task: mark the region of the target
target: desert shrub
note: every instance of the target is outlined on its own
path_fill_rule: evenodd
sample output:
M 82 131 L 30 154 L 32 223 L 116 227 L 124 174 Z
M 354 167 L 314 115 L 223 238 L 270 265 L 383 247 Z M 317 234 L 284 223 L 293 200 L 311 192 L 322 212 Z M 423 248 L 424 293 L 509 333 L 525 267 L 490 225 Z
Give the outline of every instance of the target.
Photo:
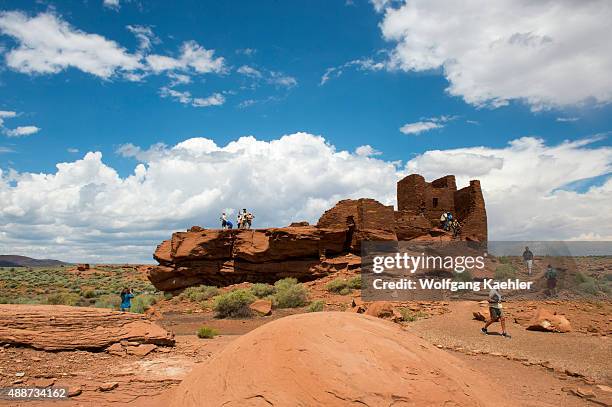
M 275 292 L 275 287 L 269 284 L 259 283 L 257 283 L 252 285 L 250 289 L 252 294 L 259 298 L 262 298 L 267 297 L 274 294 Z
M 200 285 L 202 286 L 190 287 L 186 288 L 180 295 L 181 298 L 186 299 L 190 301 L 196 302 L 200 302 L 206 300 L 215 296 L 219 293 L 219 289 L 214 286 Z
M 321 300 L 319 300 L 311 302 L 307 308 L 307 312 L 320 312 L 324 310 L 325 302 Z
M 302 284 L 298 283 L 296 279 L 292 278 L 286 278 L 276 282 L 274 286 L 275 288 L 275 293 L 272 297 L 272 302 L 276 308 L 293 308 L 300 307 L 306 304 L 308 300 L 308 294 L 306 289 Z
M 62 292 L 58 293 L 52 294 L 47 297 L 47 304 L 56 305 L 65 305 L 76 306 L 80 299 L 80 297 L 78 294 L 72 293 Z
M 605 279 L 610 282 L 612 282 L 612 273 L 608 273 L 607 275 L 606 273 Z
M 164 299 L 169 300 L 173 298 L 173 294 L 170 292 L 164 292 L 163 295 Z
M 591 279 L 590 281 L 586 281 L 582 283 L 578 284 L 578 290 L 579 290 L 585 293 L 595 295 L 597 294 L 601 291 L 595 281 Z
M 94 307 L 101 308 L 108 308 L 118 310 L 121 302 L 120 296 L 113 294 L 108 294 L 99 297 L 95 302 Z
M 577 284 L 580 284 L 592 281 L 593 279 L 590 277 L 581 272 L 577 272 L 575 276 L 575 277 Z
M 349 279 L 348 283 L 348 287 L 352 289 L 361 289 L 362 283 L 362 281 L 361 276 L 357 276 L 350 279 Z
M 506 256 L 500 256 L 498 259 L 500 263 L 505 264 L 510 264 L 510 258 Z
M 144 313 L 153 305 L 158 301 L 158 297 L 156 295 L 148 294 L 141 294 L 134 297 L 131 303 L 130 311 L 136 313 Z
M 218 331 L 216 329 L 209 327 L 205 326 L 201 326 L 197 331 L 197 335 L 199 338 L 206 339 L 211 339 L 218 335 Z
M 496 268 L 494 276 L 496 280 L 503 280 L 511 278 L 514 278 L 516 275 L 516 270 L 513 265 L 507 264 L 502 264 Z
M 410 322 L 416 321 L 417 319 L 424 318 L 428 315 L 421 311 L 416 311 L 416 312 L 409 309 L 409 308 L 402 307 L 398 309 L 400 313 L 403 321 Z
M 464 270 L 462 273 L 454 271 L 453 274 L 453 279 L 456 281 L 465 282 L 472 281 L 472 276 L 469 270 Z
M 98 295 L 96 291 L 97 290 L 93 290 L 89 289 L 90 290 L 81 290 L 81 296 L 85 298 L 93 298 L 97 296 Z
M 215 297 L 213 307 L 219 318 L 234 317 L 248 317 L 252 315 L 249 305 L 257 299 L 249 290 L 239 289 L 222 294 Z
M 350 292 L 349 283 L 347 280 L 338 278 L 327 283 L 326 288 L 327 291 L 335 293 L 339 293 L 344 295 L 349 293 Z

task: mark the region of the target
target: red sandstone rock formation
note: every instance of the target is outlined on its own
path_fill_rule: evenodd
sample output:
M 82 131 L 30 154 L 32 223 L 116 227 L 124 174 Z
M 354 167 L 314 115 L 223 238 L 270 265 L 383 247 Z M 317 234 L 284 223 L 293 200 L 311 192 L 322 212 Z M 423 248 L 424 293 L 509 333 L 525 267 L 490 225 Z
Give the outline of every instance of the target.
M 205 229 L 195 226 L 186 232 L 175 232 L 172 237 L 159 245 L 153 257 L 161 264 L 148 270 L 149 279 L 160 290 L 170 291 L 200 284 L 224 285 L 243 282 L 272 282 L 285 277 L 293 277 L 303 280 L 312 280 L 343 268 L 356 267 L 354 260 L 344 256 L 352 253 L 359 255 L 362 241 L 384 241 L 413 240 L 448 241 L 453 239 L 451 234 L 437 228 L 442 212 L 451 211 L 463 225 L 460 239 L 467 240 L 485 241 L 487 236 L 486 212 L 479 181 L 471 181 L 469 186 L 457 191 L 454 176 L 449 176 L 427 183 L 422 176 L 414 174 L 399 181 L 397 186 L 398 210 L 372 199 L 342 200 L 322 215 L 316 226 L 311 226 L 306 222 L 297 222 L 288 227 L 252 230 L 233 230 Z
M 454 356 L 439 349 L 413 334 L 388 321 L 353 313 L 331 312 L 293 315 L 268 323 L 235 340 L 219 353 L 196 367 L 180 385 L 170 390 L 154 403 L 147 401 L 148 405 L 169 407 L 214 406 L 260 406 L 264 405 L 287 406 L 407 405 L 416 406 L 515 406 L 521 403 L 490 385 L 490 379 L 472 369 Z
M 172 334 L 156 324 L 148 320 L 141 314 L 127 313 L 98 308 L 76 307 L 57 305 L 30 305 L 2 304 L 0 308 L 0 344 L 5 343 L 28 346 L 36 349 L 47 350 L 70 350 L 81 349 L 90 350 L 103 349 L 110 345 L 124 341 L 136 343 L 162 345 L 174 345 L 174 338 Z

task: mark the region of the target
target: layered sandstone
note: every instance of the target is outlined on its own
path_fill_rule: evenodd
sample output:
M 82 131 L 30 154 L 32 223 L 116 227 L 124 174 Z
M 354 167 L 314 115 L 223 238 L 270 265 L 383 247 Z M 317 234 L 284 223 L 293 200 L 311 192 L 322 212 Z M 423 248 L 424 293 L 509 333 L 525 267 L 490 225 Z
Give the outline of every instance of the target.
M 37 349 L 53 351 L 82 349 L 87 350 L 98 350 L 123 341 L 134 343 L 161 345 L 174 345 L 174 335 L 160 326 L 148 320 L 141 314 L 117 312 L 109 309 L 52 305 L 31 305 L 1 304 L 0 309 L 0 344 L 11 344 L 31 347 Z
M 171 239 L 161 242 L 153 257 L 159 262 L 159 266 L 150 268 L 148 277 L 159 290 L 172 291 L 199 284 L 224 285 L 245 282 L 272 282 L 285 277 L 294 277 L 302 281 L 315 279 L 343 268 L 358 267 L 349 255 L 360 255 L 362 242 L 367 241 L 429 240 L 434 241 L 448 241 L 453 239 L 452 235 L 438 228 L 440 214 L 451 211 L 463 225 L 459 240 L 485 241 L 487 237 L 487 222 L 483 196 L 478 181 L 471 181 L 469 186 L 457 190 L 454 176 L 447 176 L 427 183 L 421 175 L 412 174 L 397 183 L 398 211 L 373 199 L 342 200 L 322 215 L 315 227 L 305 222 L 294 222 L 289 227 L 251 230 L 224 230 L 193 227 L 188 231 L 174 233 Z

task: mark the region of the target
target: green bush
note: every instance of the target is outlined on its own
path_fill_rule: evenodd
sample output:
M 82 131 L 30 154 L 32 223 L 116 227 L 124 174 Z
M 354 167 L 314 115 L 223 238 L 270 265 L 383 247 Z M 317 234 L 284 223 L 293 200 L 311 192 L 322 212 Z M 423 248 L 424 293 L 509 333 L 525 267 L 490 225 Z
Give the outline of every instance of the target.
M 66 305 L 75 306 L 80 300 L 80 295 L 73 293 L 62 292 L 58 293 L 52 294 L 47 297 L 47 304 L 56 305 Z
M 343 291 L 349 291 L 350 293 L 349 283 L 347 280 L 338 278 L 327 283 L 326 288 L 327 291 L 335 293 L 339 293 L 344 294 Z
M 85 298 L 93 298 L 97 296 L 96 290 L 92 290 L 90 289 L 88 290 L 81 290 L 81 296 L 83 296 Z
M 498 259 L 500 263 L 505 264 L 510 264 L 510 259 L 506 256 L 500 256 Z
M 108 308 L 112 309 L 119 310 L 121 299 L 119 295 L 113 294 L 108 294 L 99 297 L 95 302 L 94 307 L 99 308 Z
M 275 287 L 269 284 L 259 283 L 257 283 L 252 285 L 250 289 L 252 294 L 259 298 L 262 298 L 267 297 L 274 294 L 275 292 Z
M 503 280 L 511 278 L 514 278 L 516 275 L 516 270 L 513 265 L 507 264 L 502 264 L 496 268 L 494 276 L 496 280 Z
M 590 281 L 586 281 L 578 285 L 578 289 L 583 292 L 589 294 L 595 295 L 599 293 L 601 291 L 595 281 L 591 279 Z
M 416 321 L 416 320 L 422 318 L 424 318 L 428 315 L 420 311 L 415 312 L 407 308 L 403 307 L 398 309 L 402 317 L 402 320 L 407 322 L 411 322 Z
M 469 270 L 464 270 L 464 271 L 460 273 L 455 271 L 453 273 L 453 279 L 456 281 L 465 282 L 472 281 L 472 276 Z
M 204 339 L 211 339 L 218 335 L 218 331 L 215 329 L 210 327 L 204 326 L 203 326 L 198 329 L 197 334 L 198 337 Z
M 325 302 L 321 300 L 318 300 L 311 302 L 307 308 L 307 312 L 320 312 L 324 310 Z
M 580 284 L 592 281 L 593 279 L 590 277 L 581 272 L 577 272 L 575 276 L 575 277 L 577 284 Z
M 362 283 L 362 281 L 361 276 L 357 276 L 350 279 L 349 279 L 348 283 L 348 287 L 352 289 L 361 289 Z
M 306 288 L 294 278 L 286 278 L 276 282 L 274 286 L 275 288 L 275 293 L 272 297 L 272 302 L 276 308 L 294 308 L 304 306 L 308 301 L 308 294 Z
M 148 294 L 141 294 L 134 297 L 131 303 L 130 311 L 136 313 L 144 313 L 153 305 L 157 302 L 158 298 L 156 295 Z
M 198 302 L 209 299 L 215 296 L 219 293 L 219 289 L 215 286 L 211 286 L 201 285 L 202 286 L 190 287 L 186 288 L 180 295 L 181 298 L 189 300 L 189 301 Z
M 257 299 L 249 290 L 240 289 L 221 294 L 214 298 L 213 308 L 216 312 L 218 318 L 235 317 L 250 317 L 252 313 L 248 306 Z

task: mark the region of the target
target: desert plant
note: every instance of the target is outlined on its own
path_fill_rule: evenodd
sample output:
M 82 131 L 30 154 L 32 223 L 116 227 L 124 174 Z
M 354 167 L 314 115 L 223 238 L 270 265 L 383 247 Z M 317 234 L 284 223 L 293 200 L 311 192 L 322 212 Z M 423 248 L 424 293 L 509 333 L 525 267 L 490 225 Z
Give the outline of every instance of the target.
M 272 297 L 272 302 L 276 308 L 293 308 L 300 307 L 306 304 L 308 300 L 308 294 L 306 289 L 302 284 L 298 283 L 296 279 L 292 278 L 286 278 L 276 282 L 274 286 L 275 288 L 275 293 Z
M 120 305 L 121 301 L 120 297 L 117 295 L 110 294 L 108 295 L 104 295 L 99 297 L 96 301 L 94 305 L 94 307 L 101 308 L 108 308 L 118 310 Z
M 135 296 L 132 302 L 131 306 L 130 311 L 136 313 L 144 313 L 153 305 L 158 301 L 158 296 L 151 294 L 140 294 Z
M 469 270 L 464 270 L 464 271 L 460 273 L 455 271 L 453 273 L 453 280 L 458 281 L 465 282 L 472 281 L 472 276 Z
M 350 279 L 349 279 L 348 283 L 348 287 L 352 289 L 361 289 L 362 285 L 362 281 L 361 276 L 357 276 Z
M 75 306 L 79 302 L 80 298 L 79 294 L 64 292 L 52 294 L 47 297 L 47 304 L 56 305 L 66 305 Z
M 428 315 L 421 311 L 417 311 L 415 312 L 406 307 L 402 307 L 398 309 L 400 313 L 403 321 L 410 322 L 416 321 L 417 319 L 426 317 Z
M 181 298 L 189 300 L 189 301 L 198 302 L 211 298 L 217 295 L 219 291 L 218 287 L 213 286 L 201 285 L 202 286 L 190 287 L 186 288 L 180 295 Z
M 348 281 L 344 279 L 339 278 L 331 281 L 326 284 L 326 290 L 330 292 L 344 294 L 342 295 L 347 294 L 350 292 L 349 283 Z
M 269 284 L 259 283 L 257 283 L 252 285 L 250 289 L 252 294 L 259 298 L 263 298 L 274 294 L 275 292 L 275 287 Z
M 218 331 L 215 329 L 210 327 L 204 326 L 203 326 L 198 329 L 196 334 L 199 338 L 206 339 L 211 339 L 218 335 Z
M 307 312 L 320 312 L 324 310 L 325 302 L 321 300 L 318 300 L 311 302 L 307 308 Z
M 214 300 L 213 308 L 216 312 L 218 318 L 235 317 L 250 317 L 252 313 L 248 306 L 255 301 L 256 297 L 249 290 L 239 289 L 222 294 L 215 297 Z
M 495 271 L 494 276 L 496 280 L 503 280 L 515 277 L 516 275 L 516 270 L 513 265 L 507 264 L 501 264 L 501 265 L 497 267 Z

